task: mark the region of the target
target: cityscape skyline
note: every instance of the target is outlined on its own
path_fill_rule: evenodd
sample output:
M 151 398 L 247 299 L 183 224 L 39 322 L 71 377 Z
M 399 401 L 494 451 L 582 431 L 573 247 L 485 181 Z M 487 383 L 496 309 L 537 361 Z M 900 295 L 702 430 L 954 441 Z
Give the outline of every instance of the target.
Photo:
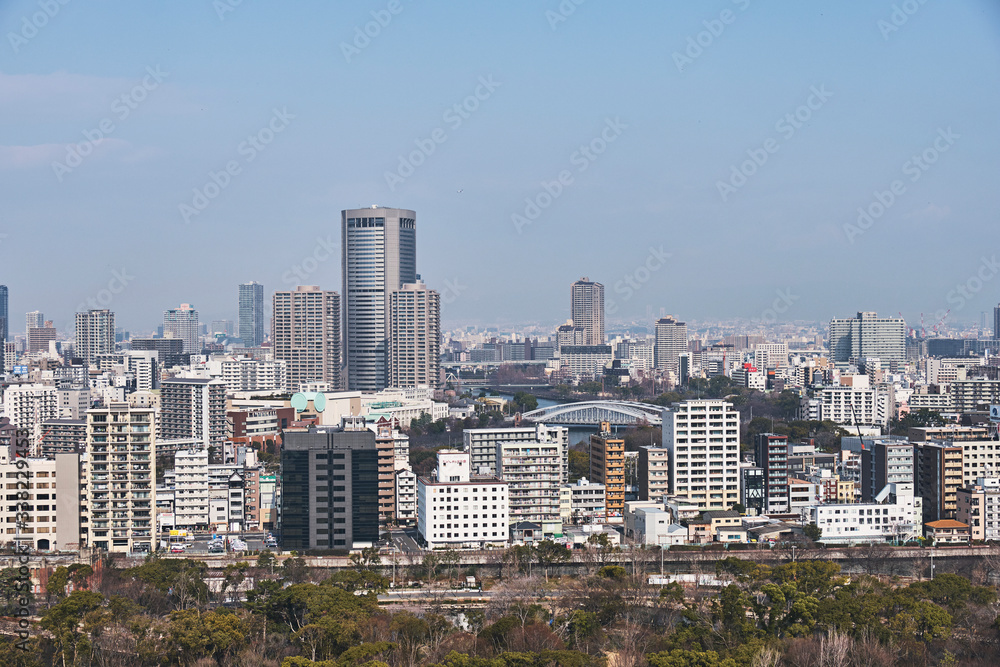
M 340 292 L 336 211 L 378 203 L 421 211 L 422 280 L 442 294 L 443 323 L 560 319 L 565 285 L 585 274 L 607 286 L 609 324 L 665 309 L 688 321 L 728 317 L 757 318 L 783 295 L 793 302 L 778 319 L 824 320 L 863 309 L 937 321 L 970 322 L 995 305 L 992 213 L 1000 201 L 990 177 L 1000 134 L 993 121 L 1000 109 L 1000 7 L 985 0 L 923 6 L 901 26 L 890 24 L 892 6 L 826 3 L 779 8 L 743 1 L 712 6 L 583 8 L 554 23 L 543 8 L 524 3 L 456 8 L 443 2 L 407 7 L 362 50 L 351 42 L 378 9 L 304 4 L 309 20 L 281 8 L 241 6 L 221 17 L 207 7 L 179 7 L 154 17 L 117 1 L 97 7 L 62 6 L 58 16 L 0 63 L 0 118 L 10 130 L 0 142 L 0 192 L 9 206 L 1 224 L 13 312 L 43 311 L 65 332 L 80 303 L 113 308 L 123 328 L 144 328 L 177 303 L 196 303 L 204 320 L 234 319 L 230 287 L 252 277 L 273 291 L 307 283 Z M 374 83 L 408 101 L 400 105 L 350 103 L 333 91 L 367 89 Z M 37 273 L 28 238 L 38 228 L 75 241 L 45 248 L 48 274 Z M 36 5 L 20 0 L 0 7 L 0 24 L 15 35 Z M 273 34 L 294 34 L 302 50 L 259 48 Z M 154 252 L 147 252 L 135 227 L 161 230 Z M 619 45 L 614 52 L 592 48 L 598 35 Z M 277 224 L 296 231 L 270 243 Z M 967 238 L 984 240 L 982 253 L 969 252 Z M 719 35 L 720 14 L 733 12 Z M 753 267 L 734 281 L 735 266 Z M 122 39 L 122 20 L 135 28 Z

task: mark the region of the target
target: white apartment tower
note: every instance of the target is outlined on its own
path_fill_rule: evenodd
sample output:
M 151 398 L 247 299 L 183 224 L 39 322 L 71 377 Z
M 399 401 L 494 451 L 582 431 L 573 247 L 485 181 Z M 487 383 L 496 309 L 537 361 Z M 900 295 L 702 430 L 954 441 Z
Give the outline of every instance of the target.
M 388 358 L 388 386 L 396 388 L 408 388 L 420 386 L 435 387 L 439 385 L 440 365 L 440 295 L 435 291 L 429 290 L 423 282 L 405 283 L 401 289 L 390 293 L 389 323 L 390 327 Z
M 702 510 L 726 510 L 739 501 L 739 414 L 730 403 L 720 400 L 689 400 L 667 407 L 663 413 L 663 446 L 669 453 L 670 490 L 673 495 L 689 499 Z
M 86 507 L 80 509 L 86 533 L 82 538 L 90 548 L 114 552 L 151 552 L 157 546 L 154 521 L 156 444 L 153 409 L 135 408 L 123 403 L 113 403 L 108 407 L 91 409 L 87 413 L 86 459 L 84 465 L 83 483 Z
M 197 354 L 201 352 L 198 311 L 189 304 L 184 303 L 179 308 L 166 310 L 163 317 L 163 337 L 180 339 L 184 342 L 182 352 L 186 354 Z
M 605 341 L 605 329 L 604 288 L 603 284 L 589 281 L 589 278 L 585 277 L 571 285 L 571 316 L 573 325 L 584 328 L 584 340 L 582 345 L 603 345 Z
M 342 388 L 341 361 L 341 309 L 340 296 L 337 292 L 321 290 L 318 286 L 299 286 L 293 291 L 282 291 L 274 293 L 273 306 L 272 343 L 274 358 L 287 363 L 287 386 L 290 391 L 298 392 L 302 384 L 324 382 L 334 389 Z
M 688 339 L 686 323 L 677 321 L 674 317 L 668 316 L 657 320 L 655 327 L 655 337 L 654 360 L 656 369 L 678 372 L 679 355 L 688 351 Z
M 94 364 L 98 355 L 112 353 L 115 349 L 115 315 L 111 310 L 103 309 L 76 313 L 76 337 L 74 349 L 76 355 L 82 358 L 85 366 Z

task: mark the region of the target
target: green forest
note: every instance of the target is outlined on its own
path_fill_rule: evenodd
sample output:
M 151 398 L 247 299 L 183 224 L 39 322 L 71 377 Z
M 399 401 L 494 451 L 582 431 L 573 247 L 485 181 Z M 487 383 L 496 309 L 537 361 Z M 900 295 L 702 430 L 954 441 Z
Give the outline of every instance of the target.
M 390 574 L 374 551 L 353 556 L 354 569 L 309 568 L 301 557 L 279 563 L 266 551 L 254 562 L 228 563 L 215 593 L 206 585 L 207 564 L 195 560 L 151 558 L 137 567 L 119 568 L 109 558 L 94 568 L 84 565 L 58 568 L 48 579 L 44 594 L 30 601 L 35 614 L 25 641 L 8 629 L 0 643 L 0 665 L 15 666 L 356 667 L 790 667 L 996 666 L 1000 655 L 1000 633 L 996 589 L 952 573 L 940 573 L 932 580 L 846 576 L 836 564 L 816 559 L 771 566 L 731 557 L 705 566 L 716 586 L 651 585 L 637 558 L 655 559 L 655 554 L 594 549 L 592 563 L 576 576 L 560 576 L 550 567 L 565 559 L 543 547 L 515 547 L 496 555 L 500 576 L 482 581 L 486 602 L 476 605 L 449 597 L 449 588 L 476 571 L 459 567 L 445 554 L 427 554 L 421 561 L 398 567 L 400 577 L 419 580 L 415 602 L 381 607 L 377 596 L 389 588 Z M 15 570 L 0 571 L 0 600 L 9 616 L 18 600 Z M 978 567 L 982 583 L 1000 573 Z M 17 627 L 12 617 L 3 627 Z

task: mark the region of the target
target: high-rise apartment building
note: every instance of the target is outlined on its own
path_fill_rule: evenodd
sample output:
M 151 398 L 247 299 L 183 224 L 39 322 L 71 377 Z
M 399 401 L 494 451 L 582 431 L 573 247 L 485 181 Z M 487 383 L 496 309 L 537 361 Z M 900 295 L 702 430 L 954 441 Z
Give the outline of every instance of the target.
M 243 340 L 245 347 L 259 347 L 264 341 L 264 292 L 262 284 L 254 282 L 239 284 L 238 299 L 238 337 Z
M 175 338 L 183 341 L 183 353 L 196 354 L 201 352 L 199 329 L 199 319 L 198 312 L 189 304 L 181 304 L 180 308 L 165 310 L 163 318 L 163 333 L 165 338 Z
M 388 386 L 388 342 L 390 335 L 390 295 L 405 284 L 417 282 L 415 211 L 373 206 L 366 209 L 342 210 L 342 282 L 344 294 L 343 325 L 343 360 L 346 370 L 346 381 L 348 390 L 377 391 Z
M 0 285 L 0 336 L 0 340 L 6 341 L 9 339 L 8 306 L 8 287 L 5 285 Z
M 538 442 L 524 441 L 502 441 L 497 443 L 497 477 L 508 485 L 509 517 L 511 523 L 527 521 L 541 525 L 544 532 L 561 533 L 560 507 L 559 503 L 562 474 L 562 447 L 558 439 Z
M 861 453 L 861 468 L 862 478 L 861 493 L 863 502 L 871 502 L 887 484 L 908 484 L 915 487 L 914 445 L 906 440 L 897 440 L 881 439 L 866 443 Z
M 341 427 L 285 431 L 281 456 L 281 537 L 283 549 L 303 551 L 309 549 L 351 549 L 374 544 L 379 538 L 378 477 L 376 434 L 366 427 L 363 418 L 345 418 Z
M 604 288 L 603 284 L 589 281 L 589 278 L 585 277 L 573 283 L 571 289 L 571 316 L 573 324 L 584 328 L 584 340 L 583 345 L 603 345 L 605 341 L 605 331 Z
M 321 382 L 327 383 L 334 389 L 342 388 L 340 296 L 337 292 L 321 290 L 318 286 L 299 286 L 293 291 L 280 291 L 275 293 L 273 299 L 272 345 L 275 359 L 285 361 L 287 365 L 287 379 L 289 391 L 298 391 L 302 384 Z
M 538 443 L 555 441 L 560 444 L 562 464 L 561 484 L 568 483 L 569 469 L 568 465 L 569 435 L 568 428 L 543 424 L 536 424 L 527 426 L 494 428 L 468 429 L 463 430 L 463 450 L 471 454 L 472 474 L 489 475 L 497 475 L 497 442 L 531 442 Z
M 421 386 L 436 387 L 440 382 L 440 296 L 436 291 L 430 290 L 419 280 L 415 283 L 408 283 L 390 294 L 388 366 L 388 387 L 405 388 Z
M 959 445 L 930 442 L 914 442 L 915 494 L 923 498 L 923 519 L 924 523 L 947 519 L 954 519 L 957 511 L 957 491 L 963 484 L 963 448 Z
M 663 446 L 670 451 L 670 475 L 671 493 L 675 496 L 684 497 L 698 504 L 700 510 L 726 510 L 739 501 L 739 414 L 730 403 L 720 400 L 689 400 L 674 404 L 663 411 Z
M 638 457 L 638 469 L 639 499 L 661 502 L 663 497 L 670 494 L 669 481 L 669 451 L 659 446 L 644 446 L 639 448 Z
M 623 517 L 625 494 L 625 467 L 624 440 L 613 435 L 608 422 L 601 422 L 599 433 L 591 435 L 589 457 L 591 481 L 605 485 L 606 517 Z
M 115 348 L 115 313 L 107 309 L 76 312 L 75 322 L 76 328 L 75 355 L 82 358 L 85 367 L 95 363 L 98 355 L 114 352 Z
M 787 436 L 770 433 L 761 433 L 756 435 L 755 444 L 756 467 L 763 469 L 764 481 L 764 513 L 785 513 L 790 511 L 789 465 L 788 460 L 789 453 Z
M 183 340 L 169 338 L 152 338 L 148 339 L 131 339 L 130 344 L 131 350 L 142 352 L 157 352 L 157 366 L 162 369 L 169 369 L 175 366 L 186 366 L 190 360 L 190 354 L 183 354 Z
M 906 362 L 906 324 L 904 318 L 879 318 L 875 312 L 858 312 L 855 318 L 846 319 L 834 318 L 830 323 L 828 344 L 832 361 L 839 363 L 861 362 L 866 358 L 878 358 L 885 364 L 896 362 Z
M 28 332 L 33 328 L 38 328 L 44 326 L 44 314 L 40 311 L 31 311 L 26 314 L 26 327 L 25 331 Z
M 225 443 L 227 423 L 226 416 L 226 386 L 222 381 L 199 378 L 172 378 L 161 383 L 160 406 L 160 434 L 163 441 L 180 440 L 197 440 L 203 448 L 215 447 L 220 453 Z
M 4 414 L 17 429 L 26 429 L 29 433 L 31 456 L 39 456 L 42 436 L 42 423 L 59 417 L 59 390 L 54 386 L 33 383 L 9 386 L 3 393 Z
M 678 372 L 679 364 L 679 355 L 688 351 L 688 339 L 686 323 L 677 321 L 673 316 L 666 316 L 657 321 L 655 327 L 655 337 L 654 360 L 656 369 Z
M 124 403 L 112 403 L 108 407 L 91 409 L 87 413 L 86 456 L 81 477 L 82 494 L 86 499 L 86 507 L 81 507 L 84 534 L 80 537 L 92 548 L 112 552 L 151 552 L 156 548 L 155 517 L 156 441 L 153 409 L 137 408 Z

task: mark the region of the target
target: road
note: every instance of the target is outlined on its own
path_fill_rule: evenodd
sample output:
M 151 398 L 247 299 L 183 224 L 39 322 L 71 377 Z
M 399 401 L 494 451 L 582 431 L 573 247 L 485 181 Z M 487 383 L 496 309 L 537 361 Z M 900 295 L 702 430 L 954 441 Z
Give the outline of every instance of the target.
M 414 537 L 417 533 L 416 529 L 398 529 L 390 531 L 390 544 L 395 547 L 402 553 L 417 553 L 422 551 Z
M 239 537 L 246 542 L 248 550 L 259 550 L 263 549 L 263 541 L 266 534 L 262 532 L 255 533 L 230 534 L 218 533 L 214 533 L 218 537 Z M 184 543 L 189 545 L 186 552 L 190 554 L 208 554 L 208 543 L 212 538 L 213 534 L 207 533 L 205 534 L 196 534 L 194 541 Z

